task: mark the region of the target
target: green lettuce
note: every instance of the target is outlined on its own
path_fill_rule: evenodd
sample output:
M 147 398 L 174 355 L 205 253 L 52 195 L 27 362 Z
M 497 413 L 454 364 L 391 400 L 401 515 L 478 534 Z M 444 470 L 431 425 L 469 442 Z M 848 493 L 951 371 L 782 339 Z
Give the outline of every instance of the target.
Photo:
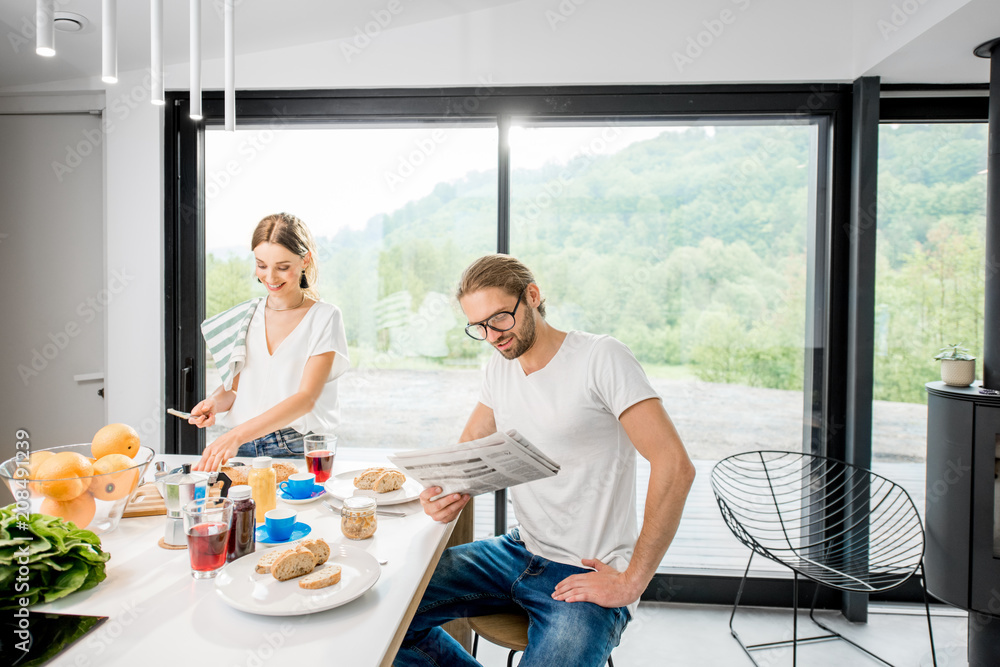
M 15 504 L 0 509 L 0 609 L 12 609 L 22 607 L 20 598 L 27 598 L 29 606 L 42 602 L 51 602 L 76 591 L 92 588 L 106 578 L 105 563 L 110 556 L 101 549 L 100 539 L 93 532 L 77 528 L 75 524 L 56 517 L 42 514 L 17 515 Z M 27 575 L 22 570 L 22 566 L 28 569 Z

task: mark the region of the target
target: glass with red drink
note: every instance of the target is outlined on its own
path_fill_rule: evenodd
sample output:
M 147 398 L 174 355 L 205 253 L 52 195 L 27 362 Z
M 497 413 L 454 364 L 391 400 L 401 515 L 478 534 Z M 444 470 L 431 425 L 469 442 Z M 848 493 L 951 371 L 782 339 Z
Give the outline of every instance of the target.
M 315 474 L 317 484 L 323 484 L 328 480 L 332 472 L 337 446 L 337 436 L 330 434 L 309 434 L 304 437 L 304 450 L 307 472 Z
M 197 579 L 210 578 L 215 577 L 219 569 L 225 565 L 229 533 L 231 525 L 233 501 L 227 498 L 210 497 L 197 499 L 185 505 L 182 511 L 185 531 L 187 537 L 192 576 Z

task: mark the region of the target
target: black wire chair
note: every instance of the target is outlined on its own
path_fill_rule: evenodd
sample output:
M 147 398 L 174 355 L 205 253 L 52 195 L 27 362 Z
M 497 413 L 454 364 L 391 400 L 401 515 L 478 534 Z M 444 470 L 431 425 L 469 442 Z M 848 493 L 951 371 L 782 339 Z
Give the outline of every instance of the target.
M 729 630 L 755 665 L 759 665 L 750 651 L 793 646 L 793 665 L 797 664 L 798 643 L 842 639 L 885 664 L 890 663 L 820 622 L 813 614 L 821 584 L 838 590 L 868 594 L 891 590 L 919 573 L 924 596 L 932 658 L 937 666 L 923 564 L 924 532 L 915 505 L 905 490 L 888 479 L 856 466 L 824 457 L 800 453 L 776 451 L 752 451 L 731 456 L 715 464 L 710 481 L 723 518 L 737 539 L 752 550 L 730 617 Z M 793 639 L 746 645 L 732 625 L 753 558 L 758 554 L 793 570 Z M 817 583 L 809 618 L 829 634 L 798 639 L 798 579 L 800 575 Z

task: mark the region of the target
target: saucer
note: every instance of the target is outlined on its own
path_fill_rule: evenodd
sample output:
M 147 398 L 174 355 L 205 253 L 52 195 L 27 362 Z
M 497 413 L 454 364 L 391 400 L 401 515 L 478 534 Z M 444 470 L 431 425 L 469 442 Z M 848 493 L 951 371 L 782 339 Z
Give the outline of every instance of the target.
M 308 496 L 300 498 L 290 496 L 286 491 L 281 491 L 278 496 L 284 502 L 291 504 L 302 504 L 311 502 L 325 495 L 326 491 L 324 486 L 315 483 L 312 493 Z
M 281 544 L 294 541 L 302 538 L 308 535 L 312 529 L 308 524 L 301 522 L 297 522 L 293 527 L 292 533 L 288 539 L 284 540 L 274 540 L 270 538 L 265 524 L 258 527 L 255 532 L 255 536 L 256 542 L 264 544 Z

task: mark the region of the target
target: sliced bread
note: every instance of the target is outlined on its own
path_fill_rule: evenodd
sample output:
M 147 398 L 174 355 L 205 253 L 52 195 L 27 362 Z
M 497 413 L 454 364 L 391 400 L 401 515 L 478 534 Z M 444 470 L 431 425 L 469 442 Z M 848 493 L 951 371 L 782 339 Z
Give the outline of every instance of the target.
M 312 551 L 305 547 L 297 546 L 296 548 L 285 552 L 272 562 L 270 574 L 280 581 L 284 581 L 311 573 L 315 567 L 315 560 Z
M 341 565 L 333 563 L 302 577 L 298 582 L 300 588 L 313 590 L 323 588 L 337 584 L 341 579 Z
M 382 473 L 386 472 L 386 468 L 380 467 L 375 467 L 373 468 L 369 468 L 354 478 L 354 486 L 359 489 L 366 490 L 372 490 L 375 481 Z
M 314 557 L 314 564 L 318 567 L 327 561 L 330 555 L 330 546 L 321 538 L 308 538 L 301 541 L 301 546 L 308 548 L 312 553 Z
M 406 480 L 406 478 L 404 474 L 397 470 L 387 470 L 376 478 L 372 488 L 378 493 L 385 493 L 401 489 Z
M 256 566 L 255 571 L 260 574 L 267 574 L 271 572 L 271 569 L 275 560 L 286 552 L 291 551 L 291 549 L 280 550 L 279 548 L 266 553 L 265 555 L 261 557 Z

